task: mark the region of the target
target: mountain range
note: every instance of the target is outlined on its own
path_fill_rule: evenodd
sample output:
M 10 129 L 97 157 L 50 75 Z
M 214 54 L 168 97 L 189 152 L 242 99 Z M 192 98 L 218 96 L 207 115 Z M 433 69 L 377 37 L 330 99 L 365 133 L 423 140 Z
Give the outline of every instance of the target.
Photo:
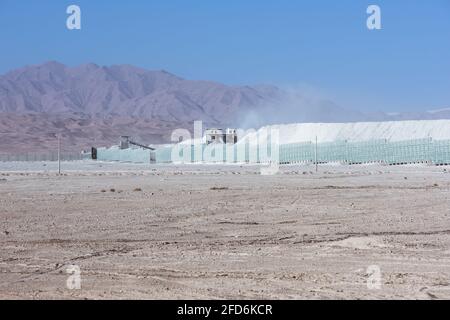
M 11 71 L 0 77 L 0 153 L 35 152 L 55 149 L 56 134 L 62 136 L 64 150 L 75 150 L 88 149 L 91 145 L 102 146 L 116 144 L 120 135 L 129 135 L 143 143 L 152 144 L 169 142 L 171 131 L 178 127 L 192 130 L 192 121 L 201 120 L 208 126 L 256 127 L 265 124 L 283 122 L 336 122 L 450 118 L 450 108 L 431 112 L 391 114 L 380 113 L 368 114 L 342 108 L 330 100 L 313 99 L 298 92 L 293 92 L 269 85 L 253 86 L 232 86 L 210 81 L 187 80 L 165 71 L 151 71 L 129 65 L 101 66 L 92 63 L 71 67 L 53 61 L 38 65 L 29 66 Z

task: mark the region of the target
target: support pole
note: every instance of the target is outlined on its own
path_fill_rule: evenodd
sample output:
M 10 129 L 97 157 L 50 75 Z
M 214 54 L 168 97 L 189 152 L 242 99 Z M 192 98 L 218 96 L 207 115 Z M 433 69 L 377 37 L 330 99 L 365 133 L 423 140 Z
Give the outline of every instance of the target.
M 316 172 L 318 172 L 318 155 L 317 151 L 318 151 L 317 147 L 319 146 L 317 146 L 318 140 L 316 135 L 315 140 L 315 158 Z
M 59 134 L 58 137 L 58 173 L 60 176 L 61 172 L 61 158 L 60 160 L 61 156 L 61 139 Z

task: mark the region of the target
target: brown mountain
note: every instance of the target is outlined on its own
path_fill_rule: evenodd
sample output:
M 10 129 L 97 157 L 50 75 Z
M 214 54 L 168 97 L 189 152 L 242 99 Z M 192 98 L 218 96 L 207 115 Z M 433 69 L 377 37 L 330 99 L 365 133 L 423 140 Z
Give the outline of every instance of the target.
M 118 135 L 129 134 L 147 143 L 168 142 L 172 129 L 181 127 L 191 129 L 193 120 L 202 120 L 209 125 L 230 125 L 238 123 L 238 115 L 257 108 L 261 105 L 271 104 L 282 96 L 281 91 L 275 87 L 227 86 L 216 82 L 186 80 L 164 71 L 150 71 L 127 65 L 121 65 L 108 67 L 89 64 L 73 67 L 68 67 L 57 62 L 49 62 L 44 64 L 26 67 L 12 71 L 0 77 L 0 133 L 3 137 L 0 141 L 0 152 L 36 151 L 54 148 L 54 133 L 60 133 L 69 143 L 66 147 L 70 149 L 88 148 L 92 144 L 105 145 L 117 142 Z
M 112 115 L 138 117 L 164 121 L 182 122 L 196 120 L 219 123 L 232 122 L 238 110 L 255 107 L 276 98 L 280 91 L 274 87 L 233 87 L 213 82 L 186 80 L 164 71 L 150 71 L 126 65 L 103 67 L 93 64 L 88 64 L 71 68 L 56 62 L 50 62 L 40 65 L 27 67 L 10 72 L 0 78 L 0 112 L 29 113 L 78 113 L 94 116 Z

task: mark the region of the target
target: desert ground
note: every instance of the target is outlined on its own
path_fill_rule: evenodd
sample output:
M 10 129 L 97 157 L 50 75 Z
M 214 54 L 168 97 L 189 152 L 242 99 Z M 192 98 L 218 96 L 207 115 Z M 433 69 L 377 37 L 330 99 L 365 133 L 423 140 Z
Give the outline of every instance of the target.
M 433 166 L 321 165 L 317 174 L 313 165 L 283 166 L 278 174 L 269 176 L 259 174 L 259 167 L 246 165 L 145 165 L 93 162 L 62 162 L 62 175 L 56 175 L 57 164 L 48 162 L 0 163 L 0 299 L 450 299 L 450 168 Z M 67 287 L 69 265 L 80 266 L 81 290 Z M 379 279 L 372 271 L 379 270 Z

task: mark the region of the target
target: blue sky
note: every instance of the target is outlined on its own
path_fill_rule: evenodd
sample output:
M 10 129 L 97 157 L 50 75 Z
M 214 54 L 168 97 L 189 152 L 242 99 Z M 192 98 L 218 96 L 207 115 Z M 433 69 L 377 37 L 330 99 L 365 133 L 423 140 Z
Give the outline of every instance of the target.
M 99 65 L 131 64 L 150 69 L 164 69 L 185 78 L 212 80 L 230 84 L 258 84 L 263 83 L 304 88 L 321 97 L 332 99 L 342 106 L 367 111 L 415 111 L 450 107 L 450 0 L 371 0 L 312 0 L 308 1 L 294 0 L 229 0 L 225 1 L 201 0 L 128 1 L 96 0 L 44 0 L 40 1 L 0 0 L 0 33 L 1 45 L 0 74 L 21 66 L 55 60 L 72 66 L 93 61 Z M 382 12 L 382 31 L 369 31 L 366 27 L 366 7 L 371 4 L 380 5 Z M 80 5 L 82 13 L 82 30 L 70 31 L 66 28 L 66 7 L 71 4 Z

